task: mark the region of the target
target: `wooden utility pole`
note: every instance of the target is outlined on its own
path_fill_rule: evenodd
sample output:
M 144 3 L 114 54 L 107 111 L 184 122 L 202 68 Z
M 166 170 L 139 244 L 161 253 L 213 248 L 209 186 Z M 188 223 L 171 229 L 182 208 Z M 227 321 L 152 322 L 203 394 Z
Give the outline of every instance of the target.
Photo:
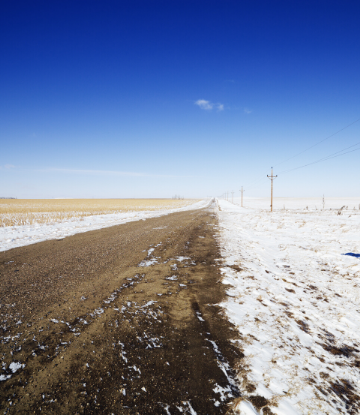
M 243 191 L 243 187 L 242 185 L 240 192 L 241 190 L 241 207 L 243 207 L 243 195 L 244 189 Z
M 231 192 L 232 196 L 232 204 L 233 202 L 233 197 L 234 191 Z
M 267 176 L 271 181 L 271 203 L 270 208 L 271 206 L 271 213 L 273 210 L 273 181 L 277 176 L 278 175 L 274 176 L 273 173 L 273 167 L 271 167 L 271 176 L 267 175 Z

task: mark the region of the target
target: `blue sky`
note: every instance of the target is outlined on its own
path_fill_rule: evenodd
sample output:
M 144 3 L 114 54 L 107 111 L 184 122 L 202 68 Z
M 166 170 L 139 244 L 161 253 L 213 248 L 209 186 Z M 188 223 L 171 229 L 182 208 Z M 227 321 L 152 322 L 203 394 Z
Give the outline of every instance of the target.
M 281 163 L 360 118 L 360 3 L 356 1 L 266 1 L 134 0 L 128 1 L 34 0 L 30 1 L 3 1 L 0 5 L 0 167 L 0 196 L 15 196 L 21 198 L 84 197 L 169 197 L 178 194 L 190 197 L 215 196 L 244 186 L 247 196 L 268 196 L 270 184 L 266 176 L 274 165 L 274 174 L 303 165 L 360 142 L 360 120 L 317 146 L 286 162 Z M 359 196 L 360 150 L 344 156 L 279 175 L 275 185 L 275 196 Z

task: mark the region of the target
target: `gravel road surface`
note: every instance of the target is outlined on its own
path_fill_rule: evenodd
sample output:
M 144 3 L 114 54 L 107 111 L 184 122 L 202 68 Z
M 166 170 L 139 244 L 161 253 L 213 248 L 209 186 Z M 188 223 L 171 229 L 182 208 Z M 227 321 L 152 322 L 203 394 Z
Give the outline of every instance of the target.
M 240 396 L 232 369 L 242 356 L 229 340 L 237 337 L 231 325 L 221 314 L 218 305 L 225 297 L 219 269 L 221 262 L 219 251 L 214 236 L 218 224 L 212 206 L 206 209 L 177 213 L 80 234 L 59 240 L 52 240 L 0 253 L 0 413 L 74 414 L 226 414 L 229 408 L 228 404 Z

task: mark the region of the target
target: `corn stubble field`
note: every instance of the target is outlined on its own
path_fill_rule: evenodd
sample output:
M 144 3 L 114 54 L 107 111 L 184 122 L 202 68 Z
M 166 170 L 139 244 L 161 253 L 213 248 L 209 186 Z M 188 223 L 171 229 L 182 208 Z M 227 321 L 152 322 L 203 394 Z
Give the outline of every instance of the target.
M 74 218 L 81 218 L 93 215 L 99 215 L 130 212 L 151 211 L 181 208 L 197 201 L 194 200 L 180 199 L 37 199 L 0 199 L 0 226 L 4 227 L 35 224 L 48 224 L 65 221 Z

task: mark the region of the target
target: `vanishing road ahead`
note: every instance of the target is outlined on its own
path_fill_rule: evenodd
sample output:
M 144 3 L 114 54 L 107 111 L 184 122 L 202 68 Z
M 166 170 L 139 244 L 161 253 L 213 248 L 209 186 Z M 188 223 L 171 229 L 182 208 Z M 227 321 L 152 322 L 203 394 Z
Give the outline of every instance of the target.
M 218 305 L 225 297 L 219 269 L 221 261 L 215 238 L 217 223 L 213 205 L 206 209 L 171 214 L 157 218 L 143 220 L 14 249 L 0 253 L 0 413 L 17 414 L 27 413 L 56 414 L 226 414 L 230 401 L 239 396 L 232 369 L 242 356 L 231 344 L 236 335 L 231 326 L 222 316 Z

